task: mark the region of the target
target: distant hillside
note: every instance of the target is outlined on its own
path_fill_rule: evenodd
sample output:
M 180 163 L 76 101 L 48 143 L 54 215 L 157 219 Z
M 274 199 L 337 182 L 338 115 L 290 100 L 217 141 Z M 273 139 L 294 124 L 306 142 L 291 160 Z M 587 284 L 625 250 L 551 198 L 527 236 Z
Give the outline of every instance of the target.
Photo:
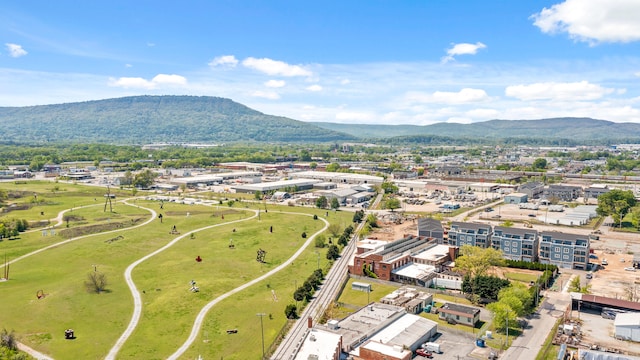
M 0 107 L 1 142 L 66 142 L 137 144 L 155 142 L 222 142 L 245 141 L 268 142 L 323 142 L 353 140 L 353 136 L 292 119 L 264 114 L 228 99 L 213 97 L 179 96 L 136 96 L 130 97 L 75 103 L 24 107 Z
M 578 142 L 605 142 L 609 140 L 640 140 L 640 124 L 630 123 L 616 123 L 608 121 L 588 118 L 551 118 L 553 119 L 529 120 L 494 120 L 469 124 L 441 123 L 423 126 L 397 125 L 364 125 L 325 123 L 313 123 L 320 127 L 361 137 L 379 138 L 428 136 L 455 139 L 473 139 L 480 141 L 494 139 L 516 139 L 520 138 L 555 139 L 566 139 Z

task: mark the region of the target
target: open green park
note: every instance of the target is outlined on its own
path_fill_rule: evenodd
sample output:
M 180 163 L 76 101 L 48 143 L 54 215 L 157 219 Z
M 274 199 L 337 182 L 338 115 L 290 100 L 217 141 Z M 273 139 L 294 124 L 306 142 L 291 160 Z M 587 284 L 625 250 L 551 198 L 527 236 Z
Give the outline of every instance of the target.
M 324 220 L 345 227 L 351 223 L 352 214 L 309 208 L 256 203 L 240 198 L 231 205 L 218 203 L 189 205 L 165 201 L 147 200 L 149 195 L 116 189 L 109 190 L 117 197 L 109 205 L 104 196 L 106 189 L 67 183 L 43 182 L 7 182 L 0 185 L 9 195 L 0 214 L 0 221 L 13 218 L 29 220 L 30 229 L 14 238 L 0 240 L 0 256 L 9 262 L 9 280 L 0 282 L 0 328 L 15 331 L 18 341 L 56 359 L 102 359 L 111 355 L 116 344 L 122 342 L 116 353 L 118 359 L 163 359 L 169 357 L 187 341 L 197 316 L 204 308 L 208 309 L 195 339 L 179 358 L 197 358 L 252 359 L 261 357 L 263 331 L 267 350 L 288 322 L 284 314 L 285 306 L 294 303 L 292 295 L 297 283 L 301 284 L 319 266 L 325 270 L 331 265 L 326 258 L 326 248 L 315 248 L 310 237 L 326 228 Z M 108 282 L 103 292 L 90 291 L 86 284 L 92 273 L 104 274 Z M 132 327 L 135 301 L 125 278 L 127 270 L 140 297 L 141 311 Z M 286 267 L 239 291 L 234 290 L 270 272 L 291 258 L 307 242 L 305 249 Z M 65 339 L 64 332 L 69 327 L 75 331 L 76 339 Z M 257 261 L 256 256 L 259 249 L 266 251 L 264 262 Z M 207 308 L 208 303 L 226 294 L 226 298 Z M 119 341 L 129 326 L 133 329 L 130 335 Z M 191 291 L 193 279 L 199 291 Z M 229 335 L 226 330 L 238 330 Z

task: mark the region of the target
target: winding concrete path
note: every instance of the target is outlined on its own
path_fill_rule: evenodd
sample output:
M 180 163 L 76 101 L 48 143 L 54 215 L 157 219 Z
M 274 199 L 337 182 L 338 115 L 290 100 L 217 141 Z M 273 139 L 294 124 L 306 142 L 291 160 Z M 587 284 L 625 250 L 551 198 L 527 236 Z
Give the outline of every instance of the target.
M 248 218 L 236 220 L 208 226 L 190 231 L 174 239 L 162 247 L 148 254 L 129 265 L 125 271 L 124 277 L 131 292 L 134 300 L 134 311 L 128 326 L 110 350 L 105 359 L 110 360 L 116 359 L 118 353 L 138 325 L 142 312 L 142 297 L 132 278 L 132 272 L 138 265 L 152 257 L 166 250 L 184 238 L 200 231 L 244 221 L 256 218 L 258 216 L 259 210 L 245 209 L 249 211 L 254 211 L 254 215 Z
M 95 236 L 125 231 L 138 228 L 146 225 L 152 222 L 155 218 L 157 214 L 154 210 L 127 203 L 128 199 L 121 201 L 125 204 L 131 206 L 136 206 L 139 208 L 147 210 L 151 212 L 150 218 L 146 221 L 140 224 L 130 227 L 118 229 L 97 233 L 85 235 L 80 236 L 61 241 L 39 249 L 16 258 L 6 263 L 9 265 L 29 257 L 45 251 L 71 242 L 90 237 Z M 60 219 L 58 224 L 56 226 L 60 225 L 62 222 L 62 217 L 65 212 L 70 211 L 70 209 L 67 209 L 60 212 L 56 219 Z M 6 265 L 4 264 L 0 264 L 0 269 Z M 89 207 L 94 205 L 88 205 Z M 81 208 L 79 207 L 74 209 Z
M 190 334 L 188 338 L 182 346 L 173 354 L 166 359 L 170 360 L 177 360 L 186 352 L 196 339 L 206 315 L 211 308 L 223 300 L 267 278 L 284 269 L 300 256 L 307 247 L 312 243 L 316 236 L 325 231 L 329 227 L 329 222 L 323 218 L 317 217 L 324 222 L 325 226 L 308 238 L 306 242 L 287 260 L 277 267 L 261 276 L 242 285 L 218 297 L 205 305 L 196 318 Z M 288 212 L 282 212 L 285 213 L 306 216 L 314 216 L 310 214 L 307 214 Z

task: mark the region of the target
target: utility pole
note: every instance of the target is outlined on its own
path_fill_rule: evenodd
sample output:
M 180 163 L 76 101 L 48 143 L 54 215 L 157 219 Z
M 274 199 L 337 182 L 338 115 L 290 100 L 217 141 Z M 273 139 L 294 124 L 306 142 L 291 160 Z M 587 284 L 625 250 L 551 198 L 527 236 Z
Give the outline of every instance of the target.
M 255 315 L 260 317 L 261 330 L 262 346 L 262 359 L 264 359 L 265 353 L 264 344 L 264 340 L 263 321 L 263 317 L 267 315 L 264 313 L 258 313 Z

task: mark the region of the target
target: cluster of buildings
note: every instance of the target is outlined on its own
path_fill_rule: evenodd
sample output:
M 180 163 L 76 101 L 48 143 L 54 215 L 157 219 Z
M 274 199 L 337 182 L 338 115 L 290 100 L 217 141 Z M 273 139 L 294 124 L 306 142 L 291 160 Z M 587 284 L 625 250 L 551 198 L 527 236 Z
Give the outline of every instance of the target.
M 296 360 L 323 359 L 337 360 L 346 358 L 356 360 L 376 360 L 380 359 L 397 360 L 411 360 L 415 351 L 435 336 L 437 332 L 437 323 L 408 311 L 404 307 L 391 304 L 393 302 L 398 302 L 400 298 L 412 300 L 421 304 L 415 308 L 421 310 L 425 306 L 430 306 L 432 300 L 431 295 L 419 292 L 414 289 L 400 289 L 388 296 L 391 300 L 387 299 L 385 303 L 372 303 L 341 320 L 329 320 L 327 324 L 314 326 L 309 318 L 307 334 L 297 350 Z
M 468 222 L 453 222 L 449 229 L 445 229 L 440 221 L 429 218 L 419 218 L 418 223 L 418 235 L 406 235 L 402 238 L 391 242 L 372 239 L 366 239 L 358 243 L 357 249 L 349 265 L 349 273 L 358 276 L 369 276 L 373 274 L 382 280 L 413 284 L 418 286 L 453 289 L 461 289 L 462 275 L 453 271 L 460 246 L 466 245 L 477 246 L 484 248 L 492 247 L 502 251 L 505 258 L 518 261 L 539 262 L 545 264 L 551 264 L 564 268 L 587 270 L 590 250 L 590 240 L 588 235 L 572 234 L 554 231 L 540 231 L 530 228 L 516 228 Z
M 517 261 L 539 262 L 545 264 L 552 264 L 562 268 L 568 268 L 582 270 L 587 270 L 590 248 L 590 240 L 589 235 L 574 234 L 555 231 L 541 231 L 531 228 L 518 228 L 466 222 L 452 222 L 446 238 L 442 239 L 443 243 L 458 247 L 465 245 L 478 246 L 484 248 L 492 247 L 497 250 L 501 250 L 505 258 Z M 430 223 L 432 228 L 434 219 L 420 219 Z

